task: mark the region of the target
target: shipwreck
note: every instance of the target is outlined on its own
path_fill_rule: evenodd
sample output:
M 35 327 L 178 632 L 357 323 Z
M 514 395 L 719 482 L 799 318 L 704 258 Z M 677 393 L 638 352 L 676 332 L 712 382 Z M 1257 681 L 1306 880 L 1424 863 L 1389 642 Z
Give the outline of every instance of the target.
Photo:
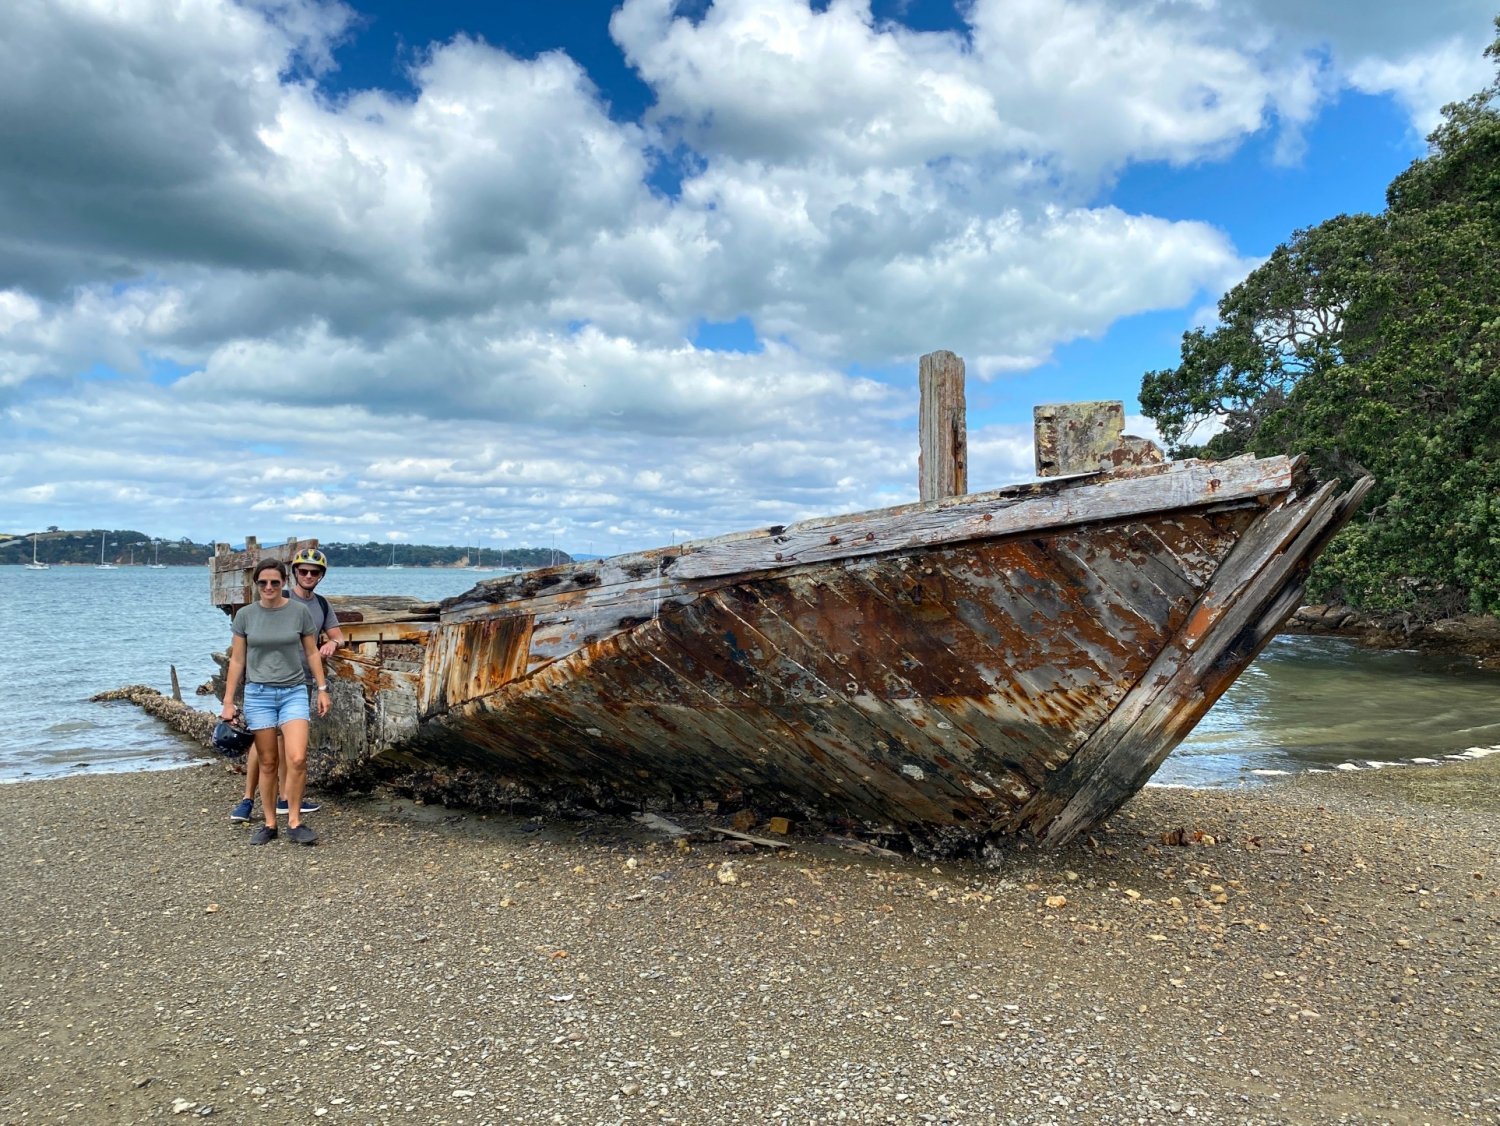
M 1094 825 L 1133 795 L 1298 607 L 1311 562 L 1355 510 L 1372 482 L 1318 482 L 1301 456 L 1166 462 L 1152 443 L 1125 435 L 1120 402 L 1036 408 L 1036 482 L 967 494 L 962 362 L 947 352 L 922 358 L 921 502 L 491 578 L 444 602 L 331 597 L 349 646 L 332 660 L 334 709 L 314 730 L 313 779 L 363 766 L 477 776 L 538 797 L 634 808 L 750 809 L 841 829 L 904 836 L 922 853 L 953 853 L 1011 833 L 1062 844 Z M 211 563 L 212 601 L 230 614 L 253 597 L 249 574 L 261 558 L 285 558 L 316 540 L 263 546 L 250 539 L 242 552 L 221 545 Z

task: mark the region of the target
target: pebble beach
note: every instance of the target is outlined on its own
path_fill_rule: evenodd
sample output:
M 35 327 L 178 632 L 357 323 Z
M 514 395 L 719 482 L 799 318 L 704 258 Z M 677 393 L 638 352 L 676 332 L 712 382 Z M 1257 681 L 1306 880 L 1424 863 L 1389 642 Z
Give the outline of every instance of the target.
M 794 827 L 775 852 L 737 841 L 668 841 L 625 819 L 534 820 L 425 806 L 386 795 L 324 798 L 319 845 L 248 847 L 248 830 L 226 820 L 240 782 L 219 765 L 0 786 L 0 950 L 0 1122 L 123 1123 L 207 1118 L 224 1123 L 1069 1123 L 1073 1122 L 1430 1123 L 1500 1122 L 1500 755 L 1470 763 L 1291 778 L 1248 790 L 1147 789 L 1088 839 L 1057 851 L 1013 847 L 987 861 L 927 862 L 856 854 Z

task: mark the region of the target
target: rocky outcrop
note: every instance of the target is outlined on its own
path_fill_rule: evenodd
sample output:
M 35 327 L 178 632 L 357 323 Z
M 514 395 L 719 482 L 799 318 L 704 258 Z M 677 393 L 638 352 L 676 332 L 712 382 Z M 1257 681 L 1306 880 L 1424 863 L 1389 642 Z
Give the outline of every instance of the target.
M 1466 655 L 1475 658 L 1484 666 L 1500 668 L 1500 618 L 1489 615 L 1470 615 L 1433 621 L 1418 619 L 1409 614 L 1366 614 L 1339 604 L 1320 604 L 1301 607 L 1286 624 L 1283 632 L 1344 637 L 1374 648 L 1401 648 Z

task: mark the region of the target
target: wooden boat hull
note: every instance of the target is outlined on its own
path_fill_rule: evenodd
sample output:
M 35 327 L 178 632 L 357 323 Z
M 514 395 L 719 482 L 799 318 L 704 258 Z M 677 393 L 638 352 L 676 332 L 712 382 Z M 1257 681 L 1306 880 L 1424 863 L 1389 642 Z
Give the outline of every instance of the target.
M 1368 481 L 1342 494 L 1311 479 L 1298 458 L 1219 463 L 1186 462 L 1052 481 L 489 580 L 440 605 L 370 607 L 335 599 L 350 647 L 336 663 L 336 721 L 324 730 L 323 745 L 337 761 L 372 761 L 497 779 L 534 793 L 644 806 L 709 803 L 909 837 L 923 852 L 946 853 L 1018 831 L 1058 844 L 1087 829 L 1134 794 L 1298 605 L 1310 561 L 1359 504 Z

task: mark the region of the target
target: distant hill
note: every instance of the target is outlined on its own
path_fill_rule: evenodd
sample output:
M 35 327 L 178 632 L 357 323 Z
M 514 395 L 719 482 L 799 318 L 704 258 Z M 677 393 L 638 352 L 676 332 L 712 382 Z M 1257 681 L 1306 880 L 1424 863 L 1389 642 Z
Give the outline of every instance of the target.
M 473 566 L 478 561 L 475 549 L 466 547 L 398 544 L 394 553 L 394 563 L 407 567 L 440 567 Z M 393 561 L 391 544 L 330 542 L 319 545 L 327 555 L 331 567 L 388 567 Z M 503 554 L 504 566 L 508 568 L 530 569 L 575 561 L 569 553 L 549 548 L 507 548 Z M 482 562 L 488 567 L 501 566 L 502 553 L 497 549 L 485 549 Z
M 157 562 L 172 566 L 205 564 L 212 553 L 212 545 L 197 543 L 187 539 L 173 540 L 154 538 L 133 529 L 98 529 L 69 531 L 52 528 L 36 533 L 36 554 L 39 561 L 53 565 L 97 565 L 102 559 L 118 565 L 145 565 Z M 0 565 L 29 563 L 32 558 L 32 532 L 14 535 L 0 533 Z
M 121 566 L 150 564 L 203 566 L 212 557 L 215 545 L 191 540 L 155 538 L 133 529 L 61 530 L 55 527 L 36 533 L 36 558 L 51 565 L 97 565 L 101 560 L 101 538 L 104 561 Z M 395 548 L 395 562 L 406 567 L 458 567 L 475 565 L 478 560 L 473 549 L 467 547 L 402 544 Z M 329 542 L 320 545 L 333 567 L 389 567 L 393 558 L 390 544 Z M 575 561 L 569 553 L 550 548 L 507 548 L 503 553 L 497 549 L 486 549 L 482 562 L 489 568 L 503 566 L 528 569 Z M 32 532 L 0 534 L 0 565 L 18 565 L 32 561 Z

